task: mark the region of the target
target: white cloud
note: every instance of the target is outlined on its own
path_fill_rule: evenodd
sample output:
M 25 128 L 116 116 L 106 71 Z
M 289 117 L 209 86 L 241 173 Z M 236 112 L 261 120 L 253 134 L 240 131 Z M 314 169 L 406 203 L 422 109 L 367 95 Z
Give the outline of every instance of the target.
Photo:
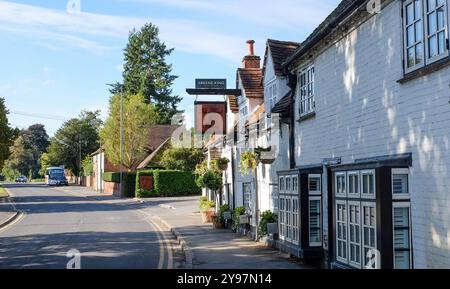
M 58 50 L 68 47 L 81 48 L 92 52 L 101 53 L 111 49 L 121 49 L 131 29 L 137 28 L 150 21 L 159 27 L 162 40 L 172 47 L 184 52 L 213 55 L 235 61 L 242 53 L 241 49 L 235 48 L 243 45 L 245 39 L 225 34 L 213 30 L 209 30 L 208 27 L 194 21 L 175 19 L 148 19 L 106 15 L 82 12 L 78 13 L 68 13 L 62 10 L 56 10 L 4 1 L 0 1 L 0 31 L 11 33 L 36 39 L 38 44 L 49 49 Z
M 131 0 L 137 2 L 162 5 L 177 8 L 199 11 L 204 11 L 228 17 L 232 22 L 232 19 L 237 19 L 260 25 L 274 27 L 295 28 L 299 29 L 304 28 L 312 28 L 320 23 L 336 5 L 339 0 L 314 1 L 316 0 L 279 0 L 275 1 L 271 0 L 234 0 L 222 1 L 200 0 Z

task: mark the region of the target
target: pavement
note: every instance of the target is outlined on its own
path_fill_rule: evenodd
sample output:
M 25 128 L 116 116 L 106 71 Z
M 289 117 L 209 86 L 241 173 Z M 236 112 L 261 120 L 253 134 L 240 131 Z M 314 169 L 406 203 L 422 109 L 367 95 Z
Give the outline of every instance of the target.
M 141 210 L 142 205 L 132 200 L 117 199 L 109 196 L 104 197 L 95 193 L 89 192 L 78 187 L 53 188 L 40 184 L 11 184 L 5 186 L 9 191 L 17 209 L 23 213 L 23 218 L 5 228 L 0 229 L 0 268 L 14 269 L 19 268 L 64 269 L 69 265 L 73 265 L 75 253 L 80 252 L 80 269 L 168 269 L 182 267 L 182 253 L 177 250 L 174 239 L 170 232 L 162 228 Z
M 214 229 L 211 224 L 203 224 L 198 207 L 198 202 L 199 196 L 192 197 L 163 198 L 141 199 L 146 205 L 145 210 L 151 214 L 159 217 L 164 220 L 167 224 L 182 240 L 186 242 L 188 249 L 192 251 L 193 255 L 192 266 L 195 269 L 304 269 L 312 267 L 289 259 L 289 256 L 277 250 L 267 247 L 244 236 L 241 236 L 226 229 Z

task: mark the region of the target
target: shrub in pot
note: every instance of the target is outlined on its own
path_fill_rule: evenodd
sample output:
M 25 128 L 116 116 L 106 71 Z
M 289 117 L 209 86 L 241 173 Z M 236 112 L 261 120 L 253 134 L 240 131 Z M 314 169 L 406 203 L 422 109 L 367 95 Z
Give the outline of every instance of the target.
M 203 223 L 211 223 L 215 214 L 214 210 L 213 210 L 215 207 L 215 205 L 213 201 L 207 201 L 209 200 L 205 197 L 201 197 L 199 207 L 201 212 Z

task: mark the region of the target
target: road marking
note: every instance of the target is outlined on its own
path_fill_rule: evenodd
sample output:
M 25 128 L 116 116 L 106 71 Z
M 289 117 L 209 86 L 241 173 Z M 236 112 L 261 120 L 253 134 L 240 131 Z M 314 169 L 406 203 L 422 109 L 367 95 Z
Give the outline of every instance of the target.
M 14 225 L 19 222 L 24 218 L 26 214 L 20 211 L 18 211 L 19 216 L 13 221 L 7 225 L 0 229 L 0 233 L 2 233 L 10 228 Z
M 159 260 L 157 269 L 163 269 L 164 261 L 164 246 L 162 241 L 161 238 L 160 234 L 156 228 L 156 233 L 158 240 L 160 251 Z M 144 220 L 151 226 L 155 229 L 155 225 L 149 219 L 145 218 Z
M 136 210 L 147 217 L 146 220 L 147 222 L 151 222 L 152 226 L 157 229 L 157 235 L 161 235 L 163 240 L 164 240 L 165 246 L 167 250 L 168 260 L 166 269 L 173 269 L 173 256 L 172 245 L 169 238 L 167 236 L 163 229 L 152 219 L 152 215 L 142 210 Z M 164 260 L 164 256 L 163 254 L 163 258 Z
M 164 240 L 166 244 L 166 246 L 168 253 L 168 262 L 166 270 L 167 269 L 173 269 L 173 254 L 171 246 L 172 246 L 169 239 L 168 239 L 166 234 L 159 225 L 152 221 L 160 232 L 162 232 L 163 237 L 164 235 Z

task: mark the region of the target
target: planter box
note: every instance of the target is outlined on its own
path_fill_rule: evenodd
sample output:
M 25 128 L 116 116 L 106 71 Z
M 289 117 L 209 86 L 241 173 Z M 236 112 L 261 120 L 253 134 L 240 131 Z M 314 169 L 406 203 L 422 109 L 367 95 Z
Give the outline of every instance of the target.
M 212 221 L 214 228 L 219 229 L 224 229 L 225 227 L 225 222 L 222 220 L 220 220 L 219 216 L 213 216 L 212 219 Z
M 269 235 L 273 235 L 278 233 L 278 223 L 267 223 L 267 232 Z
M 208 211 L 202 211 L 201 214 L 203 223 L 212 223 L 213 221 L 213 217 L 215 216 L 215 212 L 212 210 Z
M 223 213 L 223 218 L 226 220 L 230 220 L 232 219 L 232 215 L 231 212 L 228 211 Z
M 242 224 L 249 224 L 250 222 L 250 216 L 248 215 L 243 215 L 239 216 L 239 223 Z

